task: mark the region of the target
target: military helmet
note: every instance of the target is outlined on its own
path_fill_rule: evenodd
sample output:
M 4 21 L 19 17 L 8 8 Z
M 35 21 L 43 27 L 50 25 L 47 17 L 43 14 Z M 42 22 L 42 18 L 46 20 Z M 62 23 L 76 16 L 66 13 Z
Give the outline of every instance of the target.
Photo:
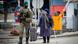
M 23 6 L 28 6 L 28 2 L 24 2 Z

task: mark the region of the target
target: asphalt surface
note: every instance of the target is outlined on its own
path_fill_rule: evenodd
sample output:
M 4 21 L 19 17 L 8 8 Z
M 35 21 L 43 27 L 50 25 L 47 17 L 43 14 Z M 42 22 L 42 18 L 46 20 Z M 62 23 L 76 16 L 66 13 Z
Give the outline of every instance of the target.
M 68 37 L 56 38 L 52 38 L 50 39 L 50 43 L 45 43 L 48 44 L 78 44 L 78 36 L 74 36 L 72 37 Z M 0 44 L 18 44 L 19 40 L 20 39 L 17 38 L 13 39 L 0 39 Z M 37 41 L 30 42 L 29 40 L 29 44 L 44 44 L 42 42 L 44 41 L 42 39 L 38 39 Z M 25 38 L 23 38 L 23 44 L 25 44 Z
M 73 34 L 72 36 L 64 37 L 62 37 L 50 38 L 50 43 L 49 44 L 78 44 L 78 35 L 74 36 Z M 0 32 L 0 44 L 18 44 L 19 40 L 19 37 L 17 36 L 11 36 L 8 31 L 4 32 L 2 32 L 4 33 Z M 44 41 L 41 39 L 37 39 L 37 41 L 32 41 L 34 42 L 29 41 L 29 44 L 44 44 L 42 42 Z M 23 44 L 25 44 L 25 36 L 23 39 Z M 47 44 L 49 43 L 45 43 Z M 2 37 L 2 38 L 1 39 L 1 37 Z

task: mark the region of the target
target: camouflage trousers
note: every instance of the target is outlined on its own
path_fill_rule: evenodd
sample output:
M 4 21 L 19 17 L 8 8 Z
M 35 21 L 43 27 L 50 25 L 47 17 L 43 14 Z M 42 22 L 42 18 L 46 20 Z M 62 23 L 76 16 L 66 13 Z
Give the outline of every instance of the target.
M 20 35 L 19 40 L 19 44 L 23 44 L 22 43 L 24 33 L 24 29 L 25 31 L 26 41 L 27 43 L 29 39 L 29 35 L 30 25 L 29 23 L 25 24 L 21 24 L 23 23 L 20 24 L 22 29 Z

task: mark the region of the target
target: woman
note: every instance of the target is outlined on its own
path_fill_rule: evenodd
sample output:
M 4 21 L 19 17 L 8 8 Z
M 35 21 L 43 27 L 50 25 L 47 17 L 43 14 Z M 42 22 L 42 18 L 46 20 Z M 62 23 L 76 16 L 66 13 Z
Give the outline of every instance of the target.
M 49 43 L 50 35 L 50 28 L 47 27 L 49 27 L 48 23 L 49 21 L 47 15 L 49 13 L 45 12 L 47 11 L 41 10 L 40 15 L 40 17 L 41 15 L 39 24 L 40 28 L 40 34 L 43 38 L 43 43 L 46 43 L 46 39 L 48 44 Z

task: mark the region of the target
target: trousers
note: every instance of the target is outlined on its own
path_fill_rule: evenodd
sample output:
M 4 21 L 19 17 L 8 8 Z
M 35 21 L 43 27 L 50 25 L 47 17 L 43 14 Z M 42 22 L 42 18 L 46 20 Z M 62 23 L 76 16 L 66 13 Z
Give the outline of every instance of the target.
M 23 37 L 24 31 L 25 30 L 26 39 L 26 43 L 28 43 L 29 37 L 29 36 L 30 24 L 22 24 L 21 22 L 21 28 L 22 28 L 19 38 L 19 44 L 22 44 Z

